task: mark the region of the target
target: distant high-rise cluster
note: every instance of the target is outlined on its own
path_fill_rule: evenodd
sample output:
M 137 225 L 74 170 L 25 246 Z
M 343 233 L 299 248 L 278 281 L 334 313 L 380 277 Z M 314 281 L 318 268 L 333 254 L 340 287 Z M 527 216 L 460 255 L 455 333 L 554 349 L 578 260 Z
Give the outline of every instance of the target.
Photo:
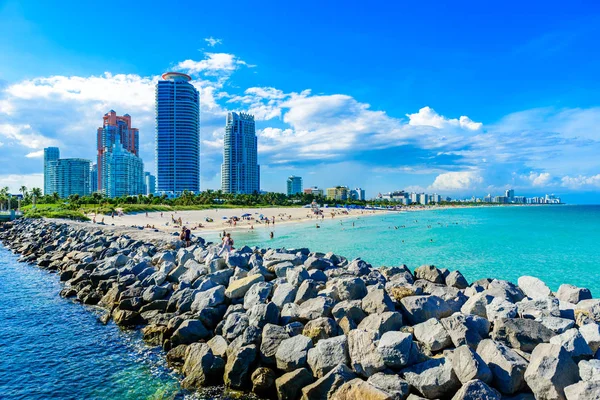
M 190 83 L 191 77 L 185 74 L 174 72 L 169 72 L 162 75 L 162 80 L 158 81 L 156 88 L 156 150 L 157 192 L 166 194 L 170 196 L 177 196 L 186 191 L 197 193 L 200 191 L 200 118 L 199 110 L 200 100 L 198 90 Z
M 222 188 L 223 193 L 245 194 L 249 194 L 260 191 L 260 169 L 257 158 L 257 140 L 254 117 L 250 114 L 230 112 L 227 116 L 225 130 L 223 156 L 223 162 L 221 170 Z
M 112 110 L 103 116 L 103 126 L 97 129 L 97 190 L 109 197 L 120 197 L 126 195 L 136 195 L 144 193 L 143 162 L 139 155 L 139 130 L 132 127 L 131 118 L 128 114 L 117 116 L 116 111 Z
M 363 201 L 366 200 L 365 195 L 365 191 L 360 188 L 351 189 L 346 186 L 335 186 L 337 187 L 327 188 L 326 191 L 326 197 L 331 200 L 343 201 L 352 200 L 359 200 Z
M 61 159 L 59 149 L 55 147 L 44 148 L 44 194 L 49 195 L 57 193 L 59 197 L 64 198 L 74 195 L 84 196 L 90 194 L 91 161 L 78 158 Z

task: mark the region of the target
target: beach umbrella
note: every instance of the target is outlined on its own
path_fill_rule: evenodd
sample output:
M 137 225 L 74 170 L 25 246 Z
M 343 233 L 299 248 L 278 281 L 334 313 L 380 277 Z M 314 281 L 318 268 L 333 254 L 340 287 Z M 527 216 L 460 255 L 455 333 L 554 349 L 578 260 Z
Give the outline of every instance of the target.
M 242 217 L 247 217 L 252 215 L 248 213 L 247 213 L 245 214 L 243 214 Z
M 222 219 L 228 219 L 228 217 L 224 216 L 223 215 Z

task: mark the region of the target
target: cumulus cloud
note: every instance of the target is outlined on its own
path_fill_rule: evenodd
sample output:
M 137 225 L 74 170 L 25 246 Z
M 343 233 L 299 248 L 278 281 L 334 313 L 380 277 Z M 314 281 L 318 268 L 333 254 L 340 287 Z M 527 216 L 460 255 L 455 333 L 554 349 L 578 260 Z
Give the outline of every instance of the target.
M 564 176 L 561 180 L 562 186 L 573 189 L 586 189 L 584 188 L 595 189 L 600 188 L 600 174 L 590 176 L 585 176 L 581 175 L 577 176 Z
M 542 187 L 546 186 L 551 182 L 552 178 L 549 172 L 537 173 L 532 171 L 527 178 L 531 183 L 532 186 L 537 187 Z
M 414 126 L 429 126 L 441 129 L 443 128 L 455 126 L 471 130 L 477 130 L 481 128 L 483 124 L 479 122 L 475 122 L 466 116 L 462 116 L 458 119 L 453 119 L 447 118 L 439 114 L 433 109 L 427 106 L 422 108 L 416 113 L 406 115 L 409 119 L 409 125 Z
M 43 157 L 44 153 L 44 150 L 43 149 L 38 151 L 28 153 L 25 157 L 28 158 L 39 158 Z
M 219 44 L 222 44 L 222 40 L 221 39 L 213 38 L 212 36 L 208 38 L 203 39 L 207 42 L 208 46 L 213 47 Z
M 484 181 L 483 178 L 478 171 L 460 171 L 456 172 L 451 172 L 443 173 L 437 176 L 432 184 L 429 188 L 429 190 L 441 191 L 445 192 L 469 190 L 477 188 Z
M 197 61 L 189 59 L 178 63 L 175 69 L 186 71 L 191 74 L 205 73 L 207 75 L 221 75 L 230 73 L 242 66 L 252 66 L 232 54 L 226 53 L 205 53 L 205 57 L 203 60 Z
M 30 125 L 24 124 L 20 125 L 0 124 L 0 135 L 10 140 L 13 140 L 21 146 L 31 149 L 38 149 L 54 145 L 57 142 L 34 131 Z

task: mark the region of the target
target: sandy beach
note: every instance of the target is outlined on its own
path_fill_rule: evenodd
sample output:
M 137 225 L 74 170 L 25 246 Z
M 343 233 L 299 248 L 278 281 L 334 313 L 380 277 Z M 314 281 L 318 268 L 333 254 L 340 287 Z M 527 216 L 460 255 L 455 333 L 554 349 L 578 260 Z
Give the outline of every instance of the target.
M 230 209 L 216 209 L 164 212 L 153 212 L 118 215 L 111 216 L 99 215 L 95 217 L 97 223 L 103 222 L 108 225 L 144 227 L 150 229 L 155 229 L 168 232 L 180 232 L 181 226 L 179 222 L 180 218 L 182 225 L 192 230 L 192 233 L 222 231 L 246 231 L 252 229 L 272 229 L 278 225 L 305 222 L 312 222 L 316 224 L 324 220 L 379 215 L 393 211 L 377 210 L 359 210 L 335 208 L 322 208 L 323 214 L 319 216 L 314 215 L 310 208 L 232 208 Z M 238 221 L 234 221 L 232 217 L 237 217 Z M 89 218 L 94 218 L 92 213 Z

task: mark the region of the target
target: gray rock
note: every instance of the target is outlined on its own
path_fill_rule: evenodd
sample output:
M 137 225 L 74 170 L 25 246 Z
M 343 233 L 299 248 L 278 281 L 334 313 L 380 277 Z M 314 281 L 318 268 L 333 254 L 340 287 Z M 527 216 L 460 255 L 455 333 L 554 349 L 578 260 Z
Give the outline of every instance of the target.
M 594 353 L 584 338 L 576 328 L 572 328 L 559 335 L 552 337 L 549 342 L 556 345 L 562 346 L 573 359 L 579 360 L 585 357 L 591 357 Z
M 564 390 L 567 400 L 595 400 L 600 399 L 600 381 L 582 381 L 566 387 Z
M 422 265 L 415 270 L 414 275 L 417 279 L 424 279 L 434 283 L 443 284 L 446 282 L 442 273 L 439 269 L 432 265 Z
M 477 293 L 472 296 L 462 305 L 461 310 L 462 314 L 472 314 L 477 315 L 483 318 L 488 318 L 487 313 L 487 307 L 495 298 L 484 292 L 480 292 L 482 293 Z M 516 313 L 516 306 L 515 311 Z
M 237 389 L 242 389 L 250 386 L 250 379 L 252 368 L 257 356 L 257 349 L 255 345 L 250 345 L 239 348 L 238 350 L 228 354 L 223 376 L 225 384 L 228 388 Z
M 383 400 L 391 400 L 390 395 L 384 391 L 359 378 L 355 379 L 345 383 L 336 391 L 333 397 L 334 400 L 351 400 L 360 399 Z
M 334 301 L 328 297 L 322 297 L 320 296 L 315 298 L 308 300 L 302 303 L 299 307 L 299 315 L 300 319 L 306 321 L 314 319 L 321 317 L 331 317 L 331 311 L 334 305 Z
M 527 319 L 501 319 L 495 321 L 494 329 L 491 335 L 492 339 L 503 343 L 513 348 L 527 352 L 531 352 L 539 343 L 548 343 L 555 333 L 546 327 L 540 322 Z
M 489 367 L 473 349 L 466 345 L 457 347 L 452 355 L 452 366 L 456 375 L 463 385 L 472 380 L 479 380 L 491 385 L 493 377 L 491 370 Z
M 310 338 L 313 342 L 315 344 L 322 339 L 325 339 L 339 335 L 338 334 L 338 327 L 334 320 L 330 318 L 321 317 L 307 322 L 303 329 L 302 334 Z
M 362 300 L 362 309 L 368 314 L 379 314 L 391 311 L 395 311 L 395 307 L 394 304 L 384 289 L 374 289 L 369 292 Z
M 349 273 L 354 275 L 359 276 L 367 275 L 370 271 L 370 264 L 369 264 L 364 261 L 360 259 L 356 259 L 347 265 L 346 270 Z
M 225 286 L 217 286 L 202 292 L 196 292 L 194 298 L 193 302 L 191 305 L 191 311 L 196 314 L 197 314 L 203 309 L 207 307 L 215 307 L 224 303 L 225 301 Z
M 560 317 L 559 300 L 550 296 L 544 299 L 528 300 L 524 300 L 517 303 L 519 316 L 522 318 L 536 319 L 548 316 Z
M 311 279 L 305 279 L 300 285 L 296 294 L 294 302 L 297 304 L 301 304 L 306 301 L 317 296 L 318 292 L 318 283 Z
M 584 314 L 593 322 L 600 323 L 600 299 L 589 299 L 587 300 L 582 300 L 575 305 L 575 313 L 579 314 Z
M 333 307 L 332 311 L 332 315 L 337 322 L 344 317 L 347 317 L 353 321 L 358 325 L 366 316 L 365 312 L 361 309 L 361 300 L 354 300 L 352 301 L 343 301 L 338 303 Z
M 349 277 L 347 278 L 342 278 L 337 280 L 331 285 L 338 297 L 340 301 L 351 300 L 357 300 L 361 299 L 367 295 L 367 288 L 364 281 L 357 277 Z
M 302 266 L 294 268 L 289 268 L 286 272 L 286 281 L 295 287 L 299 287 L 304 280 L 309 279 L 309 275 L 306 269 Z
M 502 344 L 489 339 L 484 339 L 479 344 L 477 348 L 477 352 L 481 357 L 483 361 L 487 363 L 491 370 L 493 375 L 493 386 L 505 394 L 513 394 L 519 391 L 525 387 L 524 373 L 527 367 L 527 361 L 513 350 Z
M 401 373 L 406 381 L 423 396 L 429 399 L 444 398 L 456 392 L 460 386 L 460 382 L 455 374 L 449 361 L 443 358 L 429 360 L 404 369 Z
M 518 285 L 521 290 L 525 293 L 525 295 L 532 299 L 544 299 L 553 294 L 546 284 L 538 278 L 530 276 L 522 276 L 518 278 Z
M 574 321 L 570 319 L 557 317 L 548 316 L 546 317 L 542 317 L 535 320 L 541 323 L 547 328 L 557 334 L 560 334 L 574 327 L 575 323 Z
M 480 380 L 472 380 L 465 383 L 460 389 L 452 398 L 452 400 L 501 400 L 501 396 L 499 392 L 494 389 L 490 387 L 484 382 Z
M 314 382 L 314 378 L 307 368 L 301 368 L 285 374 L 275 380 L 277 396 L 278 400 L 297 400 L 301 394 L 302 388 L 309 385 Z
M 149 287 L 143 292 L 142 297 L 146 303 L 150 303 L 154 301 L 159 300 L 163 298 L 168 294 L 169 290 L 169 286 L 158 286 L 154 285 Z
M 428 349 L 433 352 L 439 351 L 452 345 L 452 339 L 440 321 L 434 318 L 429 319 L 429 320 L 413 326 L 413 333 L 417 341 L 423 344 Z
M 228 315 L 222 327 L 222 335 L 229 341 L 233 340 L 243 333 L 245 329 L 249 326 L 249 320 L 248 316 L 244 313 L 239 312 L 235 312 Z
M 211 348 L 212 352 L 215 356 L 224 357 L 225 357 L 228 345 L 227 341 L 222 336 L 218 335 L 216 335 L 207 342 L 207 345 Z
M 273 285 L 269 282 L 258 282 L 251 286 L 244 296 L 244 308 L 247 310 L 251 309 L 254 305 L 267 303 L 269 298 L 273 291 Z
M 284 283 L 276 286 L 273 294 L 272 301 L 274 303 L 281 309 L 283 305 L 289 303 L 294 302 L 296 296 L 297 290 L 294 286 L 288 283 Z
M 525 372 L 525 380 L 537 399 L 565 399 L 564 388 L 578 381 L 579 377 L 577 367 L 565 349 L 558 345 L 544 343 L 537 346 L 533 351 L 531 355 L 531 360 Z
M 332 398 L 335 392 L 345 383 L 356 378 L 356 374 L 346 365 L 340 364 L 327 373 L 327 374 L 310 385 L 306 386 L 302 389 L 302 400 L 325 399 Z
M 403 322 L 402 315 L 397 312 L 384 312 L 380 314 L 372 314 L 362 320 L 358 325 L 358 329 L 372 331 L 376 332 L 380 335 L 382 335 L 386 332 L 391 331 L 398 331 L 403 326 Z
M 201 321 L 197 320 L 188 319 L 181 323 L 172 335 L 171 340 L 172 346 L 175 347 L 181 344 L 189 344 L 197 341 L 203 339 L 210 337 L 210 333 L 204 326 Z
M 515 303 L 521 301 L 525 296 L 521 289 L 509 281 L 493 279 L 488 285 L 486 289 L 487 293 L 495 297 L 499 297 L 511 302 Z
M 467 281 L 463 275 L 457 270 L 451 272 L 446 276 L 445 280 L 445 284 L 448 286 L 454 287 L 460 289 L 465 289 L 469 286 Z
M 585 288 L 581 288 L 568 284 L 562 284 L 559 288 L 556 294 L 556 297 L 561 300 L 569 303 L 576 304 L 583 300 L 593 299 L 590 290 Z
M 426 321 L 431 318 L 441 319 L 452 314 L 453 310 L 448 303 L 439 297 L 430 295 L 424 295 L 422 296 L 410 296 L 402 298 L 401 301 L 402 312 L 410 324 L 413 325 Z
M 278 324 L 280 315 L 279 311 L 276 305 L 271 302 L 267 304 L 257 304 L 252 307 L 248 312 L 249 324 L 255 326 L 259 327 L 261 329 L 267 324 Z
M 345 365 L 349 363 L 348 346 L 346 335 L 342 335 L 336 337 L 320 340 L 315 347 L 308 350 L 307 362 L 311 369 L 314 376 L 318 378 L 322 377 L 338 365 L 343 364 Z
M 593 352 L 596 353 L 600 347 L 600 325 L 594 323 L 590 323 L 580 327 L 579 330 L 580 333 L 584 338 Z
M 385 366 L 383 358 L 377 350 L 377 346 L 376 342 L 379 336 L 376 332 L 356 329 L 349 332 L 348 337 L 349 354 L 353 370 L 358 374 L 367 378 L 372 375 L 383 370 Z
M 284 340 L 289 338 L 290 336 L 284 327 L 267 323 L 262 330 L 262 339 L 260 347 L 260 355 L 262 363 L 269 365 L 276 365 L 275 355 L 280 344 Z
M 280 344 L 276 352 L 275 356 L 277 368 L 286 372 L 288 372 L 306 366 L 307 362 L 307 351 L 313 347 L 311 339 L 302 335 L 298 335 L 284 340 Z
M 409 394 L 410 386 L 405 380 L 401 379 L 398 375 L 394 375 L 382 373 L 377 373 L 368 378 L 367 382 L 375 387 L 380 389 L 390 394 L 393 400 L 404 400 Z
M 581 360 L 578 364 L 580 378 L 585 381 L 600 380 L 600 359 L 595 359 L 591 360 Z
M 181 371 L 185 377 L 181 384 L 184 389 L 189 389 L 200 388 L 209 382 L 213 382 L 220 378 L 217 374 L 223 370 L 219 368 L 220 364 L 215 362 L 215 358 L 210 347 L 205 343 L 193 343 L 187 347 L 186 351 L 185 362 Z
M 275 383 L 276 376 L 275 372 L 271 369 L 267 367 L 259 367 L 253 372 L 251 376 L 252 386 L 252 392 L 259 395 L 265 395 L 269 393 L 273 387 Z
M 264 281 L 264 277 L 259 274 L 255 274 L 230 282 L 226 290 L 225 294 L 228 298 L 233 299 L 243 298 L 248 290 L 256 283 Z
M 310 257 L 309 257 L 305 260 L 304 265 L 309 271 L 312 270 L 324 270 L 328 268 L 332 268 L 334 264 L 330 261 L 325 259 L 312 256 Z
M 442 324 L 450 336 L 454 345 L 457 347 L 466 344 L 473 348 L 476 348 L 480 341 L 488 337 L 490 327 L 490 323 L 485 319 L 475 315 L 467 315 L 456 313 L 451 316 L 441 320 Z
M 491 323 L 498 319 L 505 318 L 515 318 L 518 313 L 518 307 L 513 303 L 509 301 L 502 298 L 494 298 L 486 307 L 486 312 L 487 318 Z
M 389 331 L 382 335 L 377 346 L 377 350 L 380 354 L 386 366 L 394 368 L 399 368 L 407 365 L 408 363 L 412 346 L 412 334 L 396 331 Z
M 299 306 L 293 303 L 287 303 L 282 307 L 280 315 L 280 320 L 282 324 L 287 324 L 293 322 L 300 321 L 300 310 Z

